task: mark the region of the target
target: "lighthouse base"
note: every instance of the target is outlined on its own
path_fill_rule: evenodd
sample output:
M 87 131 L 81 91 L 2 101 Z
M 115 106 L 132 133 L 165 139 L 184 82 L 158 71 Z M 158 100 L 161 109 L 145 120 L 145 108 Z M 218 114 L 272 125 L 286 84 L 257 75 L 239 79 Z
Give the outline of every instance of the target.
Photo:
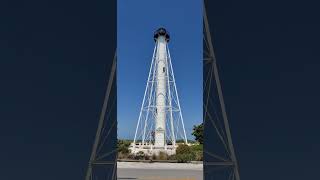
M 177 145 L 167 145 L 160 147 L 158 147 L 152 144 L 147 144 L 149 143 L 144 144 L 138 143 L 140 144 L 134 144 L 132 143 L 129 148 L 132 154 L 136 154 L 140 152 L 143 152 L 144 154 L 149 156 L 158 155 L 162 152 L 170 156 L 176 154 L 176 151 Z

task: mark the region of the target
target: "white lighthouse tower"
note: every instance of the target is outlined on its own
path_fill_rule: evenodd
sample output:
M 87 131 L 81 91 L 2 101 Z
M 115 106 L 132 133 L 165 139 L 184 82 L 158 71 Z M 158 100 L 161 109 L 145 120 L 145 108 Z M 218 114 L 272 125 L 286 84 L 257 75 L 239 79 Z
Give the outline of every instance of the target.
M 175 150 L 177 146 L 176 141 L 179 140 L 187 144 L 187 139 L 177 90 L 168 47 L 168 43 L 170 39 L 168 32 L 163 28 L 159 28 L 154 34 L 155 47 L 145 91 L 143 100 L 136 128 L 134 140 L 130 148 L 133 154 L 142 151 L 146 154 L 152 155 L 153 154 L 157 154 L 162 151 L 170 155 L 175 154 Z

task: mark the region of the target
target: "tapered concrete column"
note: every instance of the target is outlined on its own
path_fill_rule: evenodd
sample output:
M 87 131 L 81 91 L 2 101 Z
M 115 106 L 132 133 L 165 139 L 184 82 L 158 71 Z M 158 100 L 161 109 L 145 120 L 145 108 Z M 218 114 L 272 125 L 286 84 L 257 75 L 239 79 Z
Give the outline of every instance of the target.
M 166 40 L 165 36 L 159 36 L 157 39 L 157 47 L 158 45 L 156 57 L 157 70 L 156 77 L 157 81 L 156 88 L 156 111 L 155 142 L 155 146 L 158 147 L 164 147 L 165 143 L 165 133 L 166 109 L 166 86 L 167 82 L 166 78 L 166 66 L 167 68 L 166 61 L 167 54 L 166 47 Z

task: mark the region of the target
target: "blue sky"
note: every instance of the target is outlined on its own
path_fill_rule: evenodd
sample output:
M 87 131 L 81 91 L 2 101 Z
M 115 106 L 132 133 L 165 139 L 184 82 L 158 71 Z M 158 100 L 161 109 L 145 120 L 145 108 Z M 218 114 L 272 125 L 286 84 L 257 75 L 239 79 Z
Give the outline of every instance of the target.
M 161 0 L 163 1 L 147 0 L 132 1 L 130 0 L 118 0 L 117 40 L 118 66 L 117 78 L 118 92 L 118 137 L 131 139 L 133 138 L 143 97 L 151 61 L 154 45 L 153 35 L 154 31 L 160 27 L 164 27 L 169 31 L 171 38 L 169 43 L 169 47 L 182 111 L 186 130 L 188 138 L 193 139 L 191 133 L 193 125 L 200 123 L 202 120 L 202 21 L 202 0 L 185 0 L 183 4 L 179 1 Z

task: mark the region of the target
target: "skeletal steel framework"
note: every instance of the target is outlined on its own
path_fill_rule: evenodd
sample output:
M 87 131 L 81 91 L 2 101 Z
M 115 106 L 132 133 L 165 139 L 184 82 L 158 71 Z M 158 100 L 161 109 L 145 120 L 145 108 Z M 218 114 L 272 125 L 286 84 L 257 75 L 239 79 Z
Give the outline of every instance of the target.
M 169 36 L 167 31 L 163 28 L 159 28 L 155 33 L 154 38 L 156 43 L 154 49 L 150 68 L 143 99 L 138 119 L 133 143 L 134 145 L 139 141 L 143 145 L 154 145 L 155 148 L 159 147 L 163 147 L 169 144 L 176 146 L 176 139 L 182 139 L 187 144 L 187 139 L 178 94 L 169 50 L 168 46 Z
M 90 158 L 85 176 L 85 180 L 102 180 L 109 179 L 116 180 L 117 172 L 116 174 L 117 166 L 116 162 L 117 156 L 117 148 L 116 144 L 117 140 L 116 134 L 117 136 L 116 127 L 117 123 L 116 114 L 117 113 L 116 106 L 116 69 L 117 59 L 115 54 L 112 64 L 107 85 L 107 89 L 105 95 L 101 112 L 94 142 L 92 149 Z
M 239 170 L 237 161 L 232 141 L 231 134 L 223 97 L 221 85 L 219 77 L 217 65 L 211 38 L 210 29 L 208 21 L 204 2 L 203 10 L 204 34 L 204 74 L 203 78 L 204 78 L 203 86 L 204 92 L 203 96 L 204 112 L 204 161 L 204 169 L 205 179 L 227 179 L 240 180 Z

